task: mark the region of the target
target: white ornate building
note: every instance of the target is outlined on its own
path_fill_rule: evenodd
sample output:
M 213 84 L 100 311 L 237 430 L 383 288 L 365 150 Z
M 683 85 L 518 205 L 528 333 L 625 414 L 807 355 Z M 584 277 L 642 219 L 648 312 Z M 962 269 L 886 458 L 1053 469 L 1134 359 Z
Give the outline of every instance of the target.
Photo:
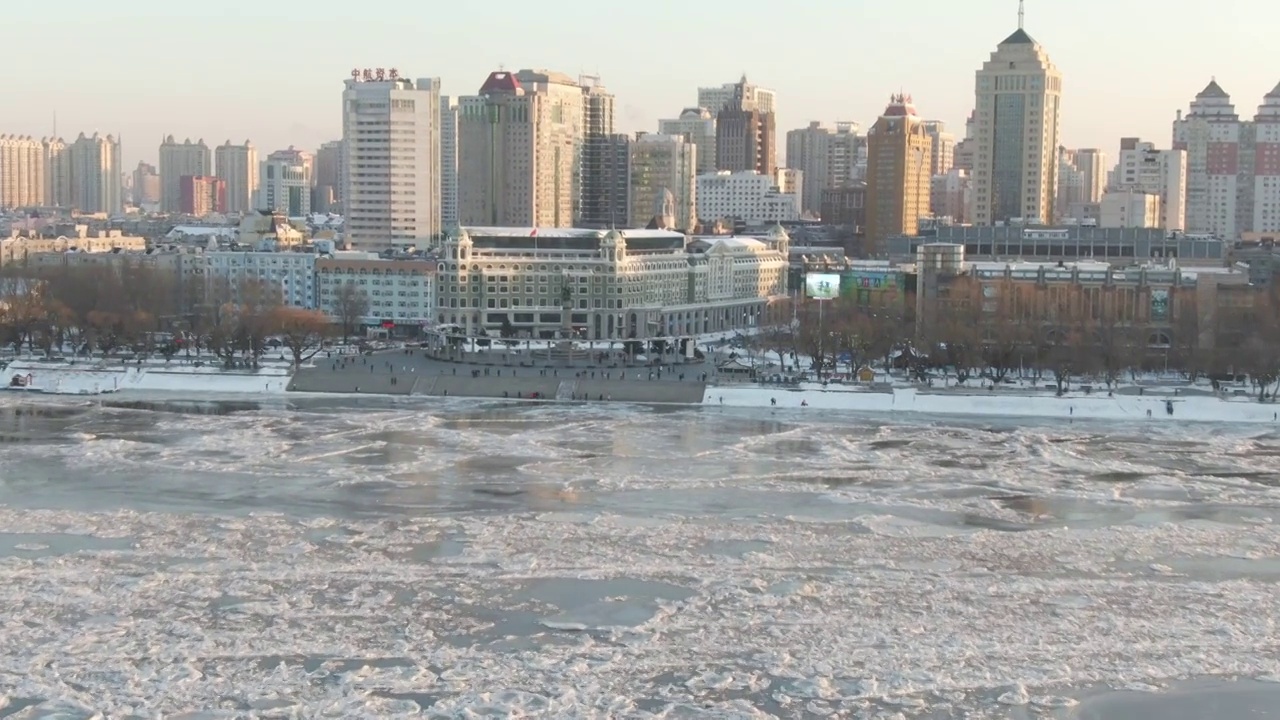
M 448 235 L 442 246 L 438 272 L 437 323 L 461 325 L 470 335 L 482 329 L 496 336 L 507 323 L 522 337 L 556 338 L 568 324 L 578 337 L 593 340 L 683 336 L 757 326 L 770 302 L 785 295 L 790 237 L 778 226 L 763 240 L 744 238 L 701 238 L 688 243 L 684 234 L 665 230 L 604 231 L 560 228 L 463 227 Z

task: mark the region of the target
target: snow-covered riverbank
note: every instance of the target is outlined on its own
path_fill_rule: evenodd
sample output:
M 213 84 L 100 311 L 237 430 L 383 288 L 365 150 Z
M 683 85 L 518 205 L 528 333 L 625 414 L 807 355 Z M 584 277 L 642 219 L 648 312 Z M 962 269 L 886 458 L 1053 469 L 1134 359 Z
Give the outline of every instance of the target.
M 1117 395 L 1072 393 L 1062 396 L 1005 390 L 995 392 L 951 390 L 935 392 L 906 388 L 879 391 L 813 386 L 798 390 L 781 387 L 734 386 L 712 386 L 707 389 L 703 404 L 736 407 L 776 407 L 782 409 L 802 409 L 808 412 L 837 411 L 908 413 L 984 416 L 1137 420 L 1157 422 L 1179 421 L 1280 424 L 1280 405 L 1243 397 L 1224 398 L 1213 396 Z
M 100 394 L 132 390 L 213 393 L 239 393 L 278 394 L 284 392 L 290 379 L 288 367 L 271 366 L 255 370 L 227 370 L 206 366 L 147 363 L 140 365 L 115 365 L 84 363 L 72 365 L 65 362 L 16 360 L 3 371 L 4 386 L 8 387 L 13 377 L 31 375 L 27 391 L 54 394 Z

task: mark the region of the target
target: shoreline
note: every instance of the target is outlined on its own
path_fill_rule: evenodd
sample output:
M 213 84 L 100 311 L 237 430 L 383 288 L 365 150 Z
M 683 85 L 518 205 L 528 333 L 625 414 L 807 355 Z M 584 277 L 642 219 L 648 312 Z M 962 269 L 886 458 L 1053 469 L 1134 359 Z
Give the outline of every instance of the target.
M 549 386 L 535 398 L 517 389 L 535 379 L 420 376 L 413 382 L 393 388 L 375 387 L 363 392 L 294 389 L 295 377 L 288 368 L 271 366 L 242 371 L 183 365 L 102 366 L 70 365 L 17 359 L 3 373 L 7 394 L 86 396 L 154 392 L 194 395 L 232 395 L 283 398 L 290 396 L 333 397 L 343 396 L 442 397 L 531 402 L 648 404 L 675 407 L 714 407 L 783 409 L 813 413 L 832 412 L 1058 419 L 1224 423 L 1280 426 L 1280 404 L 1259 402 L 1255 396 L 1179 395 L 1161 394 L 1156 390 L 1146 395 L 1069 392 L 1061 396 L 1005 388 L 994 392 L 958 386 L 940 390 L 909 387 L 807 386 L 719 385 L 691 382 L 630 380 L 610 382 L 566 379 L 554 381 L 560 392 Z M 31 388 L 8 390 L 8 382 L 14 375 L 32 375 Z

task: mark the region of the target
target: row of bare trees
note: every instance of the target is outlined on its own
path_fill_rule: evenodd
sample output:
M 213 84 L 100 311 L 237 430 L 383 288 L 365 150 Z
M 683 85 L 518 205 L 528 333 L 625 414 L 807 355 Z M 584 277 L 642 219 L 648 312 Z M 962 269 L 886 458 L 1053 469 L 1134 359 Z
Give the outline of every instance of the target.
M 296 367 L 314 356 L 329 338 L 337 335 L 335 324 L 323 312 L 285 305 L 279 287 L 252 279 L 234 287 L 224 278 L 212 278 L 181 285 L 171 271 L 141 264 L 53 267 L 36 272 L 0 273 L 0 344 L 16 351 L 38 352 L 50 356 L 68 352 L 81 357 L 120 355 L 200 358 L 210 355 L 226 367 L 258 366 L 264 355 L 275 348 L 290 354 Z M 345 310 L 338 323 L 347 335 L 368 310 L 368 297 L 353 284 L 340 290 L 339 306 Z
M 1215 318 L 1208 335 L 1196 313 L 1186 312 L 1153 322 L 1064 308 L 1031 316 L 1015 313 L 1011 307 L 964 303 L 942 310 L 925 328 L 901 310 L 891 307 L 864 307 L 842 298 L 820 308 L 811 302 L 797 312 L 795 323 L 767 328 L 753 338 L 748 351 L 769 359 L 778 358 L 784 368 L 799 358 L 810 358 L 811 368 L 824 374 L 845 367 L 851 373 L 863 367 L 877 367 L 920 379 L 943 371 L 962 383 L 977 379 L 996 386 L 1013 378 L 1051 381 L 1063 392 L 1075 381 L 1089 380 L 1111 387 L 1144 373 L 1177 373 L 1191 381 L 1206 377 L 1248 376 L 1261 396 L 1274 396 L 1280 375 L 1280 306 L 1264 298 L 1247 312 Z

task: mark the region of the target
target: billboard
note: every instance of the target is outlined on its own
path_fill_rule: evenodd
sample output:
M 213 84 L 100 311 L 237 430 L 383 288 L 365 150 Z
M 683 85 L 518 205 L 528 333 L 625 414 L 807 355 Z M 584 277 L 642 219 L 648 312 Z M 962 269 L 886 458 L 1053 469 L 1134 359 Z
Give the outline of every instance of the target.
M 1151 320 L 1156 321 L 1167 321 L 1169 317 L 1169 291 L 1165 289 L 1157 289 L 1151 291 Z
M 844 275 L 849 291 L 866 290 L 877 291 L 893 289 L 903 290 L 903 273 L 877 271 L 855 270 Z
M 811 299 L 826 300 L 836 299 L 839 295 L 840 287 L 840 275 L 833 273 L 807 273 L 805 280 L 806 296 Z

